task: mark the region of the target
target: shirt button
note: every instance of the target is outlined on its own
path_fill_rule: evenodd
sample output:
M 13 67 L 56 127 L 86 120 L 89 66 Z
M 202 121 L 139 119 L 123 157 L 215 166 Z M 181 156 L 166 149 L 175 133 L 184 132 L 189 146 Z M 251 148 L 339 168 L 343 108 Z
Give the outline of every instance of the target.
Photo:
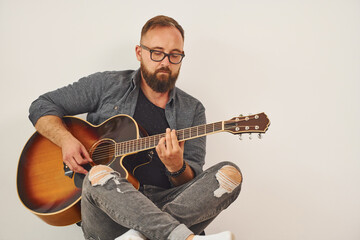
M 118 108 L 118 106 L 114 106 L 114 110 L 117 110 Z

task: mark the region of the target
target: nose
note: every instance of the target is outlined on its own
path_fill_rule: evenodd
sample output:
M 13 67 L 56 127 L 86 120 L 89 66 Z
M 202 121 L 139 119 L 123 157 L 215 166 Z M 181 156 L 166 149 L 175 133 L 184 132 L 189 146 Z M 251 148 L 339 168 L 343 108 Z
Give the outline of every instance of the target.
M 167 56 L 161 61 L 161 65 L 164 66 L 169 66 L 171 64 L 169 58 L 169 56 Z

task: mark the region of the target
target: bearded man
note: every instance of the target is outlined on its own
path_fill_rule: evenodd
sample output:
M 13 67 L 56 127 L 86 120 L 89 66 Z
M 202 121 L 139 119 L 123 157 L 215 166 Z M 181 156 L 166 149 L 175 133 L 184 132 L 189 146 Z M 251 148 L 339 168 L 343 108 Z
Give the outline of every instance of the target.
M 82 176 L 81 225 L 85 238 L 106 240 L 111 239 L 131 239 L 135 240 L 148 239 L 160 240 L 165 239 L 183 240 L 194 239 L 233 239 L 232 233 L 227 231 L 207 236 L 198 236 L 218 214 L 232 203 L 238 196 L 241 188 L 242 176 L 238 167 L 230 162 L 222 162 L 204 171 L 206 140 L 204 136 L 185 141 L 179 141 L 175 130 L 206 124 L 205 109 L 201 102 L 175 86 L 184 56 L 184 30 L 174 19 L 164 16 L 156 16 L 148 21 L 142 29 L 140 43 L 135 48 L 136 57 L 140 62 L 140 69 L 136 70 L 103 72 L 93 74 L 67 86 L 42 95 L 31 104 L 29 117 L 37 131 L 61 148 L 64 163 L 67 168 Z M 125 114 L 137 122 L 139 128 L 149 135 L 164 134 L 157 144 L 155 150 L 148 150 L 136 155 L 147 160 L 133 168 L 131 172 L 140 183 L 138 190 L 121 174 L 108 166 L 98 164 L 81 142 L 68 131 L 62 120 L 64 115 L 76 115 L 87 112 L 87 121 L 94 125 L 99 125 L 108 119 L 120 114 Z M 88 169 L 89 163 L 94 167 Z

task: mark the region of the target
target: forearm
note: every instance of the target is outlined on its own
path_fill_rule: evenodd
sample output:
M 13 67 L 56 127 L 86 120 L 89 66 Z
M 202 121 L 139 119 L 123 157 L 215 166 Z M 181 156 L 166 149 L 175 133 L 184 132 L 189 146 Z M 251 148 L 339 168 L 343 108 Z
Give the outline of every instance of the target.
M 185 142 L 183 158 L 187 162 L 189 166 L 193 171 L 195 176 L 199 174 L 203 171 L 203 167 L 205 163 L 206 147 L 206 136 L 196 138 L 189 140 Z M 206 120 L 205 109 L 201 103 L 197 104 L 196 112 L 195 116 L 194 116 L 191 124 L 190 127 L 198 126 L 206 124 Z
M 62 147 L 65 141 L 70 138 L 74 138 L 71 133 L 67 130 L 61 118 L 57 116 L 52 115 L 48 115 L 40 118 L 38 120 L 35 125 L 36 130 L 42 135 L 51 141 L 55 144 L 60 147 Z
M 67 130 L 61 118 L 51 115 L 40 117 L 34 126 L 40 134 L 47 138 L 61 148 L 63 160 L 66 165 L 73 171 L 85 174 L 88 172 L 82 166 L 82 165 L 93 162 L 84 146 Z

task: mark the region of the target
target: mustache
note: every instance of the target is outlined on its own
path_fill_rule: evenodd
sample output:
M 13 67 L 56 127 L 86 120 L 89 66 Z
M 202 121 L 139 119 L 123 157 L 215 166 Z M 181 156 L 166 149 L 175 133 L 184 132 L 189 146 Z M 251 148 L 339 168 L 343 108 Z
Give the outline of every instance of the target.
M 171 74 L 171 70 L 167 67 L 161 67 L 161 68 L 155 71 L 155 74 L 161 71 L 162 72 L 166 72 Z

